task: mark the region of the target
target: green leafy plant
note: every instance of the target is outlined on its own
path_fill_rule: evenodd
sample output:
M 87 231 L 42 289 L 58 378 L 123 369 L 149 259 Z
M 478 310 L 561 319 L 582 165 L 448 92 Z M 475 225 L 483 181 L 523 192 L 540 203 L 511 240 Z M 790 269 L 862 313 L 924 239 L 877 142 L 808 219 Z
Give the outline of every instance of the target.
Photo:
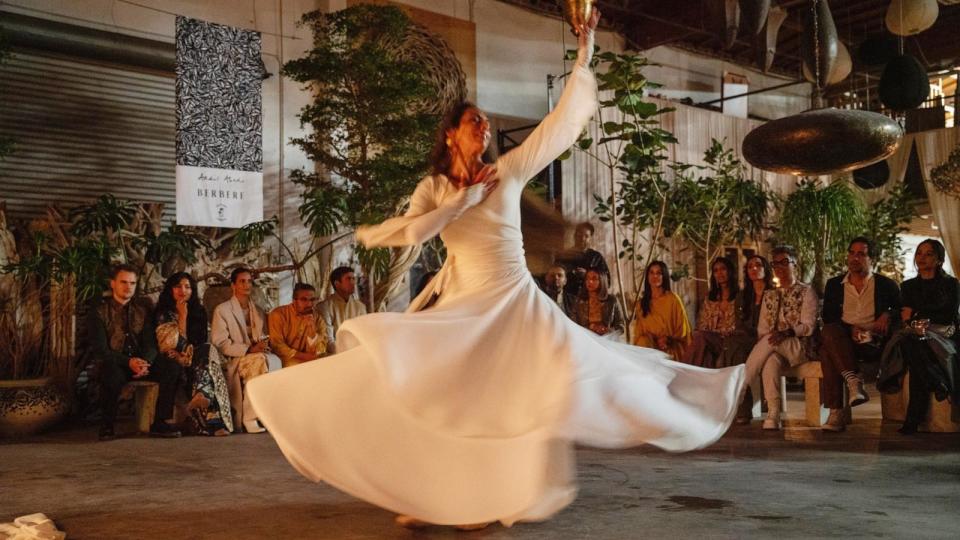
M 745 179 L 743 166 L 732 150 L 725 147 L 721 142 L 714 139 L 705 154 L 705 166 L 676 166 L 677 178 L 673 191 L 671 222 L 675 222 L 677 233 L 696 249 L 703 260 L 703 276 L 709 276 L 711 260 L 723 253 L 724 246 L 743 243 L 748 237 L 758 240 L 775 202 L 775 197 L 763 184 Z
M 901 280 L 903 276 L 903 260 L 901 256 L 902 246 L 900 236 L 910 230 L 906 225 L 916 214 L 911 196 L 905 184 L 901 184 L 890 192 L 886 197 L 870 205 L 865 218 L 866 224 L 865 235 L 872 240 L 875 253 L 873 259 L 875 268 L 880 272 L 890 277 Z
M 818 293 L 822 293 L 828 276 L 838 273 L 844 269 L 849 240 L 864 233 L 866 229 L 866 207 L 847 179 L 839 179 L 825 186 L 821 186 L 813 179 L 800 179 L 797 185 L 797 190 L 787 196 L 784 201 L 777 225 L 776 242 L 790 244 L 796 248 L 798 255 L 798 265 L 804 280 L 811 281 Z
M 660 86 L 646 79 L 642 71 L 650 63 L 641 55 L 630 53 L 597 52 L 592 61 L 598 82 L 598 88 L 606 97 L 600 100 L 596 116 L 603 136 L 595 141 L 587 134 L 582 135 L 575 148 L 598 161 L 613 194 L 605 198 L 594 194 L 596 214 L 601 221 L 613 223 L 613 242 L 618 248 L 614 274 L 619 290 L 624 292 L 623 264 L 628 265 L 634 281 L 633 298 L 641 291 L 645 262 L 654 259 L 661 246 L 662 238 L 672 233 L 671 227 L 679 227 L 679 223 L 670 219 L 673 184 L 668 180 L 667 145 L 678 142 L 673 134 L 659 127 L 658 116 L 673 110 L 644 100 L 644 91 Z M 623 294 L 619 298 L 624 312 L 631 320 L 634 312 L 626 307 L 627 295 Z M 568 59 L 575 58 L 575 51 L 569 51 Z M 644 239 L 647 246 L 645 253 L 641 253 Z
M 951 151 L 947 161 L 931 170 L 930 177 L 931 183 L 940 191 L 948 195 L 955 197 L 960 197 L 960 144 Z
M 285 75 L 309 88 L 316 98 L 299 112 L 301 123 L 312 128 L 309 134 L 293 140 L 322 170 L 318 172 L 299 170 L 291 174 L 292 181 L 305 189 L 299 215 L 314 235 L 325 236 L 360 224 L 380 222 L 403 211 L 407 198 L 426 171 L 433 130 L 439 119 L 426 106 L 433 92 L 421 65 L 397 57 L 388 43 L 412 24 L 399 7 L 359 4 L 333 13 L 309 12 L 300 21 L 312 29 L 314 37 L 313 47 L 304 57 L 285 63 L 283 70 Z M 390 250 L 358 250 L 357 254 L 365 274 L 376 280 L 385 277 L 391 261 Z M 377 305 L 381 299 L 374 299 L 370 304 Z

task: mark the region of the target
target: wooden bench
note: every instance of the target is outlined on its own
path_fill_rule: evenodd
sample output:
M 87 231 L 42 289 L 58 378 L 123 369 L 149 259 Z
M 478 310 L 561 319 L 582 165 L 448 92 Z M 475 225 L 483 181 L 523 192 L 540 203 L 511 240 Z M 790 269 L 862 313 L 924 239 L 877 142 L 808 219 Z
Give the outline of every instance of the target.
M 140 433 L 149 433 L 150 427 L 155 419 L 157 399 L 159 395 L 159 387 L 158 383 L 150 381 L 131 381 L 125 385 L 121 393 L 121 399 L 128 397 L 133 393 L 137 424 L 137 428 Z
M 821 386 L 823 375 L 821 361 L 808 361 L 783 371 L 781 379 L 781 411 L 786 412 L 787 406 L 786 377 L 802 378 L 804 386 L 804 415 L 805 421 L 809 426 L 818 427 L 825 423 L 829 415 L 829 409 L 822 406 L 821 393 Z M 751 390 L 754 400 L 752 412 L 754 417 L 764 418 L 760 403 L 763 393 L 757 376 L 756 380 L 750 382 Z M 851 417 L 851 409 L 848 405 L 844 410 L 848 423 Z M 845 384 L 843 390 L 843 397 L 845 403 L 848 399 L 848 391 Z
M 951 404 L 946 400 L 941 402 L 937 401 L 932 392 L 929 397 L 930 403 L 927 419 L 920 427 L 920 431 L 952 433 L 960 431 L 960 422 L 953 422 L 951 416 Z M 883 422 L 902 423 L 905 419 L 909 396 L 909 373 L 905 373 L 900 392 L 891 394 L 881 393 L 881 412 Z

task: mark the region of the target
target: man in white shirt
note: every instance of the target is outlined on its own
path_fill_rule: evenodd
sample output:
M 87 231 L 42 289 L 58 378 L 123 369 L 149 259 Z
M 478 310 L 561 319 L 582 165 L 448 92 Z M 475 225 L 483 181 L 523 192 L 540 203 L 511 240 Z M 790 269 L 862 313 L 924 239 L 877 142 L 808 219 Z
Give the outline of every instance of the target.
M 356 289 L 356 278 L 353 269 L 344 265 L 333 270 L 330 276 L 330 281 L 333 288 L 333 293 L 328 295 L 326 299 L 318 305 L 318 309 L 326 327 L 327 335 L 327 354 L 336 354 L 336 334 L 341 324 L 346 320 L 366 314 L 367 310 L 363 303 L 353 296 Z
M 897 321 L 900 308 L 900 289 L 894 281 L 872 271 L 873 246 L 868 238 L 858 237 L 849 242 L 847 258 L 847 273 L 828 279 L 824 292 L 822 319 L 824 324 L 820 354 L 823 373 L 823 402 L 830 410 L 829 418 L 821 428 L 826 431 L 844 431 L 847 420 L 844 415 L 843 390 L 844 383 L 848 387 L 851 407 L 870 400 L 865 390 L 858 362 L 877 360 Z

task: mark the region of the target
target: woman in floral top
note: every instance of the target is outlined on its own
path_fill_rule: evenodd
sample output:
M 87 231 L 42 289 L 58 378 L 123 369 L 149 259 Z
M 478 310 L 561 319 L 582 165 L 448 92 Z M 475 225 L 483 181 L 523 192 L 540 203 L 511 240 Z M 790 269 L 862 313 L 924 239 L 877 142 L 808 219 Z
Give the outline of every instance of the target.
M 686 349 L 683 359 L 685 363 L 710 368 L 725 367 L 734 364 L 728 353 L 728 347 L 735 344 L 738 338 L 743 337 L 743 333 L 739 331 L 737 312 L 739 287 L 733 265 L 726 257 L 717 257 L 711 265 L 710 290 L 700 310 L 691 345 Z
M 760 373 L 769 414 L 763 423 L 763 429 L 780 430 L 781 401 L 780 386 L 781 373 L 787 366 L 795 366 L 808 360 L 809 342 L 816 326 L 818 299 L 811 286 L 798 281 L 796 273 L 796 254 L 791 246 L 779 246 L 772 251 L 772 264 L 774 273 L 779 281 L 779 288 L 766 291 L 763 296 L 758 327 L 758 340 L 747 360 L 747 377 L 750 381 Z

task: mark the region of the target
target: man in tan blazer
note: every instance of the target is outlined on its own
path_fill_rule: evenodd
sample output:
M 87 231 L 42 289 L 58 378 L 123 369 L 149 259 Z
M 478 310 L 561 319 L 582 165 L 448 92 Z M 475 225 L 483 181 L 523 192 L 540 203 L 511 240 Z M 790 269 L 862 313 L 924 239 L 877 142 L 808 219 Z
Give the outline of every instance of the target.
M 230 278 L 233 297 L 215 308 L 212 319 L 211 341 L 226 359 L 225 372 L 231 405 L 237 425 L 242 425 L 248 433 L 260 433 L 266 430 L 257 421 L 257 415 L 246 396 L 245 387 L 246 382 L 268 371 L 270 364 L 280 365 L 279 359 L 269 352 L 265 313 L 251 300 L 253 276 L 249 269 L 241 267 L 233 271 Z

